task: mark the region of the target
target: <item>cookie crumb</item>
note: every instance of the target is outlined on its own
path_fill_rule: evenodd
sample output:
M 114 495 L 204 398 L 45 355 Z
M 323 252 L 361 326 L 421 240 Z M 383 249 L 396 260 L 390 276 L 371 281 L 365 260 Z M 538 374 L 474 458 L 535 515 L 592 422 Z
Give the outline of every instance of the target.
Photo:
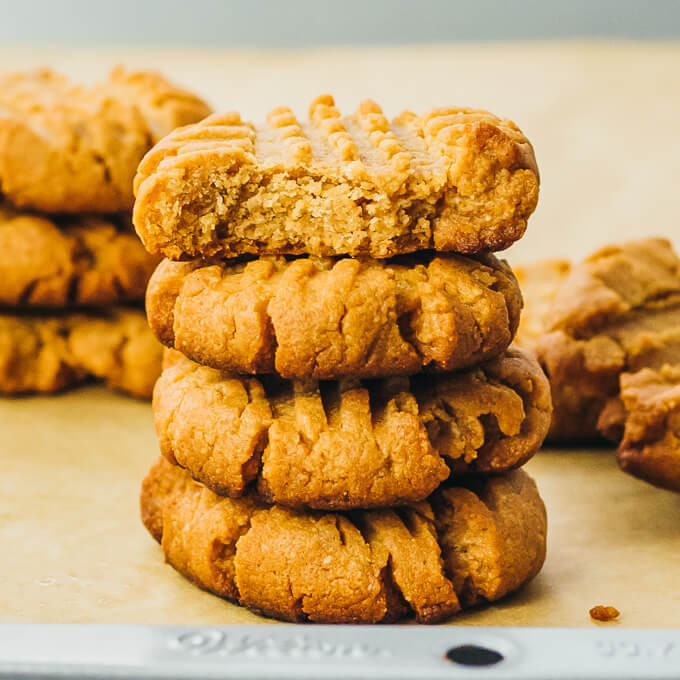
M 619 610 L 612 606 L 596 605 L 589 610 L 590 617 L 595 620 L 606 622 L 617 619 L 620 615 Z

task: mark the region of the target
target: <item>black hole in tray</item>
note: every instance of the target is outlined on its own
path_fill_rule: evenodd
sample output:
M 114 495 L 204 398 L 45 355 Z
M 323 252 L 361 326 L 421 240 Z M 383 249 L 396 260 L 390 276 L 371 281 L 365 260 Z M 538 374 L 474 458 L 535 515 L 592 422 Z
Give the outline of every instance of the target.
M 501 662 L 504 658 L 500 652 L 487 648 L 475 645 L 461 645 L 448 650 L 446 654 L 447 659 L 457 664 L 467 666 L 489 666 Z

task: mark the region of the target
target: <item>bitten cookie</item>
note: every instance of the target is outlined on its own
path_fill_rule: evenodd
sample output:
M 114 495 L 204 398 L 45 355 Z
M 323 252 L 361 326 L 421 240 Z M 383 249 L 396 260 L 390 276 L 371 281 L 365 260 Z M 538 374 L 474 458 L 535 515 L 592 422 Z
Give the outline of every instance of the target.
M 382 258 L 425 249 L 471 253 L 506 248 L 522 236 L 538 198 L 539 177 L 532 146 L 515 124 L 484 111 L 453 107 L 436 109 L 420 116 L 406 111 L 389 123 L 376 102 L 364 101 L 355 114 L 342 116 L 331 97 L 323 94 L 311 103 L 308 122 L 299 122 L 288 107 L 275 108 L 260 125 L 243 121 L 237 112 L 211 116 L 201 123 L 170 134 L 146 155 L 135 180 L 134 224 L 149 251 L 174 259 L 250 254 L 307 254 L 321 256 L 349 255 Z
M 516 281 L 508 266 L 491 255 L 474 258 L 423 254 L 390 261 L 303 258 L 290 261 L 278 256 L 245 263 L 200 264 L 163 261 L 148 284 L 147 309 L 150 324 L 161 341 L 203 365 L 236 373 L 259 374 L 276 372 L 285 378 L 316 379 L 366 378 L 414 374 L 423 370 L 448 371 L 464 368 L 502 353 L 514 338 L 523 301 Z
M 426 502 L 400 508 L 339 514 L 294 511 L 278 506 L 266 506 L 250 495 L 240 499 L 222 498 L 190 479 L 189 475 L 161 458 L 146 476 L 141 493 L 141 510 L 144 524 L 155 539 L 160 542 L 167 561 L 196 585 L 262 614 L 293 622 L 346 623 L 385 623 L 413 614 L 420 623 L 434 623 L 445 619 L 462 608 L 498 599 L 534 578 L 544 562 L 546 543 L 546 512 L 532 478 L 520 471 L 439 490 Z
M 143 311 L 134 309 L 116 308 L 105 312 L 69 313 L 54 315 L 0 314 L 0 393 L 13 394 L 32 392 L 54 392 L 76 384 L 90 377 L 101 379 L 110 387 L 122 390 L 138 398 L 149 398 L 156 380 L 160 373 L 162 348 L 149 329 Z
M 236 376 L 198 365 L 175 353 L 154 389 L 153 408 L 161 452 L 168 460 L 187 469 L 192 476 L 219 494 L 239 497 L 252 485 L 263 498 L 286 506 L 337 509 L 377 507 L 423 500 L 450 475 L 498 473 L 521 465 L 538 450 L 549 428 L 551 412 L 550 392 L 547 380 L 534 359 L 512 348 L 502 356 L 461 373 L 423 375 L 374 381 L 306 382 Z
M 551 383 L 554 412 L 549 438 L 553 440 L 579 440 L 597 438 L 605 425 L 597 426 L 602 414 L 618 408 L 617 402 L 620 389 L 620 378 L 623 373 L 634 373 L 644 368 L 659 369 L 665 364 L 680 364 L 680 262 L 667 239 L 646 239 L 601 249 L 573 268 L 561 281 L 548 302 L 538 302 L 539 308 L 548 304 L 550 311 L 544 315 L 544 332 L 533 339 L 519 332 L 520 343 L 532 345 Z M 537 288 L 527 287 L 524 291 L 528 316 L 537 306 L 533 293 Z M 524 275 L 520 268 L 520 282 Z
M 136 168 L 147 150 L 176 127 L 199 121 L 210 113 L 209 106 L 193 95 L 172 85 L 157 73 L 128 71 L 117 67 L 105 82 L 89 87 L 72 84 L 65 78 L 47 69 L 0 74 L 0 192 L 15 205 L 44 212 L 72 213 L 93 212 L 117 212 L 131 209 L 133 202 L 132 184 Z
M 131 226 L 124 218 L 80 217 L 47 217 L 18 210 L 6 203 L 0 203 L 0 304 L 11 306 L 39 306 L 62 307 L 110 305 L 120 302 L 135 302 L 143 299 L 149 278 L 158 260 L 146 252 Z

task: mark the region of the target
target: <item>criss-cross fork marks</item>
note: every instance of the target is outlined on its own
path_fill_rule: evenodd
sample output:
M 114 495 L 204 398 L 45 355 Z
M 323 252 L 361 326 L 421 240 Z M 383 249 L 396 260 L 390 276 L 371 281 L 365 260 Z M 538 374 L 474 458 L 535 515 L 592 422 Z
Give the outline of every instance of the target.
M 262 258 L 246 264 L 213 264 L 163 262 L 150 281 L 147 294 L 147 311 L 151 326 L 162 341 L 199 363 L 223 370 L 256 374 L 276 373 L 290 379 L 338 379 L 347 376 L 367 378 L 418 373 L 422 370 L 449 371 L 462 369 L 499 354 L 510 342 L 516 330 L 522 298 L 510 269 L 491 255 L 468 258 L 451 255 L 437 257 L 427 254 L 389 262 L 303 258 L 291 261 L 281 258 Z
M 257 126 L 242 120 L 238 113 L 219 114 L 169 135 L 143 159 L 136 178 L 135 226 L 149 249 L 169 257 L 230 256 L 245 253 L 390 256 L 429 248 L 469 253 L 502 249 L 521 236 L 538 197 L 538 173 L 531 146 L 515 125 L 486 112 L 467 109 L 441 109 L 419 116 L 406 111 L 390 124 L 378 105 L 370 100 L 362 103 L 356 113 L 343 117 L 331 96 L 324 95 L 311 102 L 308 122 L 300 122 L 288 107 L 277 107 Z
M 520 272 L 520 280 L 532 283 L 523 288 L 527 305 L 526 316 L 531 319 L 530 328 L 520 326 L 520 341 L 534 349 L 551 382 L 555 410 L 550 437 L 556 440 L 592 439 L 602 435 L 620 439 L 625 419 L 618 397 L 622 376 L 648 368 L 653 370 L 680 363 L 680 261 L 667 240 L 650 238 L 603 248 L 576 265 L 560 262 L 534 265 Z
M 450 467 L 458 474 L 503 472 L 522 464 L 539 448 L 550 422 L 550 396 L 547 381 L 532 358 L 510 350 L 500 358 L 467 372 L 361 382 L 356 380 L 323 382 L 244 378 L 196 365 L 180 355 L 164 372 L 155 389 L 153 406 L 162 454 L 218 493 L 237 496 L 254 484 L 262 496 L 283 505 L 336 509 L 384 506 L 422 500 L 448 476 Z
M 75 84 L 48 69 L 0 74 L 0 185 L 4 196 L 17 206 L 47 213 L 112 213 L 131 210 L 133 202 L 132 182 L 137 167 L 146 152 L 165 135 L 177 127 L 197 122 L 210 113 L 209 107 L 197 97 L 172 85 L 157 73 L 128 71 L 120 67 L 113 70 L 108 79 L 89 87 Z

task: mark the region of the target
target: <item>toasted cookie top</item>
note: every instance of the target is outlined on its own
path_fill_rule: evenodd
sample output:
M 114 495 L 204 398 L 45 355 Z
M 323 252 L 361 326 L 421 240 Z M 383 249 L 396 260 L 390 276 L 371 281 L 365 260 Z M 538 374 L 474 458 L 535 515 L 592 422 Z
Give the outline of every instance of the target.
M 420 116 L 406 111 L 389 123 L 377 103 L 365 100 L 354 114 L 343 116 L 327 94 L 312 101 L 308 121 L 300 121 L 287 106 L 273 109 L 262 123 L 245 122 L 237 112 L 213 115 L 200 123 L 169 135 L 147 154 L 135 179 L 135 226 L 148 249 L 172 259 L 250 254 L 361 255 L 382 258 L 429 248 L 466 253 L 504 249 L 523 235 L 538 198 L 538 172 L 532 147 L 515 124 L 484 111 L 455 107 L 435 109 Z
M 602 248 L 591 255 L 578 265 L 574 266 L 559 287 L 550 311 L 546 316 L 546 328 L 548 332 L 562 330 L 575 337 L 581 338 L 608 331 L 640 315 L 645 318 L 659 308 L 674 307 L 680 295 L 680 261 L 668 239 L 648 238 Z
M 174 351 L 154 390 L 153 406 L 161 453 L 169 460 L 187 469 L 194 477 L 218 493 L 237 496 L 253 485 L 262 497 L 288 506 L 339 509 L 375 507 L 422 500 L 450 475 L 498 473 L 521 465 L 539 449 L 550 423 L 551 407 L 549 385 L 535 360 L 512 348 L 500 357 L 463 372 L 366 381 L 293 381 L 237 376 L 197 365 Z
M 142 486 L 141 511 L 145 526 L 162 547 L 168 562 L 197 585 L 266 615 L 290 621 L 312 621 L 322 623 L 373 623 L 394 621 L 410 614 L 422 623 L 434 623 L 478 602 L 496 600 L 527 582 L 539 572 L 545 558 L 546 528 L 545 509 L 533 481 L 523 470 L 439 490 L 428 501 L 399 508 L 340 514 L 296 511 L 278 506 L 269 506 L 250 495 L 240 499 L 222 498 L 191 480 L 187 473 L 161 459 L 150 471 Z
M 161 341 L 199 363 L 235 373 L 264 374 L 276 372 L 284 378 L 309 379 L 367 378 L 461 369 L 501 354 L 510 344 L 518 324 L 522 300 L 516 280 L 507 265 L 491 255 L 471 257 L 424 253 L 386 261 L 373 260 L 265 257 L 246 263 L 162 262 L 151 279 L 147 293 L 147 313 L 152 327 Z
M 48 69 L 0 74 L 0 193 L 18 206 L 46 212 L 114 212 L 131 209 L 133 202 L 132 183 L 137 166 L 147 150 L 176 127 L 199 121 L 210 113 L 209 107 L 194 95 L 173 85 L 157 73 L 129 71 L 120 67 L 114 69 L 107 80 L 90 87 L 76 84 Z

